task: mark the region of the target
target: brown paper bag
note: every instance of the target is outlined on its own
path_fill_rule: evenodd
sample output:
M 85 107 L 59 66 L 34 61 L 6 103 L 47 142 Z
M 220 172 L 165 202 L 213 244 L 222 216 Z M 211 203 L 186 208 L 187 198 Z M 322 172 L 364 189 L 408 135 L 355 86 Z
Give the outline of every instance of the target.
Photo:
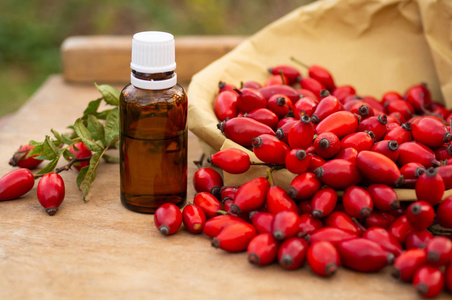
M 452 108 L 452 55 L 451 40 L 452 0 L 323 0 L 301 7 L 269 25 L 242 43 L 232 51 L 216 61 L 194 76 L 188 88 L 189 106 L 189 128 L 203 143 L 205 152 L 217 151 L 223 148 L 240 146 L 225 138 L 217 128 L 218 121 L 213 110 L 213 101 L 218 92 L 218 84 L 220 80 L 239 86 L 241 81 L 252 80 L 263 82 L 269 77 L 267 68 L 280 64 L 293 65 L 303 71 L 301 67 L 292 62 L 289 57 L 293 56 L 306 63 L 324 66 L 331 71 L 338 85 L 352 84 L 361 96 L 369 95 L 380 99 L 384 92 L 394 90 L 401 93 L 414 84 L 424 82 L 428 84 L 433 99 L 445 103 L 447 107 Z M 242 184 L 248 178 L 265 175 L 264 168 L 253 167 L 248 173 L 238 176 L 225 175 L 225 185 Z M 276 181 L 278 185 L 287 186 L 293 177 L 286 169 L 278 172 Z M 398 190 L 400 199 L 416 199 L 412 190 Z M 252 155 L 252 160 L 257 161 L 256 157 Z

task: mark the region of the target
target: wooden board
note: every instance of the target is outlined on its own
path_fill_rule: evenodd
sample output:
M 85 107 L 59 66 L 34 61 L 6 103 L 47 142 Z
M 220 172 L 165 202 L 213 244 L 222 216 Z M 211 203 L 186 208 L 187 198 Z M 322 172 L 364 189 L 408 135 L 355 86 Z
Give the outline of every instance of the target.
M 164 237 L 155 229 L 152 216 L 129 211 L 120 205 L 119 192 L 119 172 L 117 164 L 102 164 L 85 204 L 75 184 L 76 170 L 62 173 L 66 186 L 66 197 L 57 214 L 51 218 L 45 213 L 36 198 L 36 187 L 24 197 L 17 200 L 0 202 L 0 273 L 3 279 L 0 283 L 0 299 L 144 299 L 344 299 L 416 299 L 416 294 L 411 285 L 401 283 L 390 276 L 390 267 L 376 274 L 362 274 L 342 268 L 331 278 L 326 279 L 315 275 L 307 267 L 294 271 L 285 271 L 276 264 L 262 268 L 249 264 L 245 253 L 231 254 L 212 248 L 208 237 L 192 235 L 183 230 L 174 236 Z M 31 139 L 42 140 L 51 128 L 62 131 L 81 114 L 89 101 L 98 97 L 98 93 L 92 85 L 68 84 L 59 74 L 50 78 L 17 114 L 9 119 L 6 125 L 0 128 L 0 175 L 14 169 L 7 164 L 9 158 L 19 145 L 26 143 Z M 189 167 L 188 200 L 192 201 L 194 194 L 191 179 L 196 167 L 190 162 L 198 159 L 201 152 L 197 139 L 190 133 L 189 148 Z M 443 293 L 439 300 L 451 297 Z
M 61 49 L 62 54 L 63 76 L 67 81 L 89 83 L 96 82 L 128 82 L 130 78 L 130 67 L 132 36 L 74 36 L 66 39 L 62 45 Z M 213 61 L 227 53 L 246 38 L 239 36 L 175 36 L 176 48 L 176 56 L 177 66 L 176 70 L 180 82 L 189 82 L 193 74 L 201 70 Z

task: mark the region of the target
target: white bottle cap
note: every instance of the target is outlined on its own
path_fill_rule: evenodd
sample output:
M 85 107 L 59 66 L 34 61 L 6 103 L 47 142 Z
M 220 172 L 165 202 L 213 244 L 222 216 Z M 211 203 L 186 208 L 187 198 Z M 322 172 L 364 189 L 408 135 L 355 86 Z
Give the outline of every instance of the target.
M 175 58 L 175 45 L 174 36 L 170 33 L 155 31 L 146 31 L 134 34 L 132 42 L 132 50 L 131 69 L 141 73 L 160 73 L 174 71 L 176 67 Z
M 134 34 L 132 42 L 132 57 L 130 66 L 132 70 L 141 73 L 146 73 L 151 74 L 169 72 L 174 71 L 176 67 L 175 58 L 175 41 L 173 35 L 165 32 L 155 31 L 147 31 Z M 159 90 L 173 87 L 177 82 L 177 75 L 174 73 L 172 78 L 163 80 L 144 80 L 136 78 L 132 72 L 131 77 L 131 83 L 136 87 L 151 90 Z

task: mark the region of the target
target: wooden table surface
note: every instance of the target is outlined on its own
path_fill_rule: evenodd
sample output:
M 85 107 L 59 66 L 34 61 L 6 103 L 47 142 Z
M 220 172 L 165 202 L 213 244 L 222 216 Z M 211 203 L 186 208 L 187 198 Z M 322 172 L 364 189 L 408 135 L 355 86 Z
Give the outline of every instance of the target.
M 76 171 L 62 172 L 66 187 L 66 198 L 55 216 L 49 217 L 37 201 L 36 187 L 22 199 L 0 202 L 0 273 L 3 279 L 0 283 L 0 299 L 232 299 L 395 299 L 416 299 L 417 295 L 411 285 L 401 283 L 390 276 L 390 267 L 376 274 L 361 274 L 342 268 L 331 278 L 326 279 L 315 275 L 307 267 L 294 271 L 285 271 L 276 264 L 261 268 L 249 264 L 245 253 L 231 254 L 212 248 L 207 237 L 188 233 L 182 229 L 179 233 L 169 237 L 162 236 L 154 227 L 153 216 L 131 212 L 121 205 L 119 195 L 119 165 L 102 163 L 99 168 L 98 174 L 85 203 L 75 184 Z M 8 160 L 20 144 L 25 144 L 31 139 L 42 141 L 51 128 L 62 131 L 81 115 L 88 102 L 99 95 L 94 86 L 66 83 L 60 75 L 50 77 L 29 101 L 0 128 L 0 175 L 14 169 L 8 165 Z M 191 179 L 196 167 L 191 162 L 199 158 L 201 151 L 196 137 L 190 133 L 189 146 L 189 164 L 188 201 L 192 201 L 194 194 Z M 443 294 L 437 299 L 445 299 L 451 296 Z

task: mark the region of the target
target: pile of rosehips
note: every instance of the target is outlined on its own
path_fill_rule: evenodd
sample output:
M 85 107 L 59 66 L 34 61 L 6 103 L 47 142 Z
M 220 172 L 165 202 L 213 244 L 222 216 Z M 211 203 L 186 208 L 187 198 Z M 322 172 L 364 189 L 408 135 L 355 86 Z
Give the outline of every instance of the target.
M 269 69 L 272 75 L 263 85 L 254 81 L 243 82 L 240 88 L 221 82 L 219 92 L 214 101 L 214 111 L 220 121 L 218 127 L 226 137 L 253 151 L 256 157 L 269 166 L 268 176 L 255 178 L 239 186 L 223 186 L 222 178 L 214 169 L 206 167 L 200 169 L 194 174 L 195 198 L 181 211 L 173 204 L 164 204 L 155 213 L 155 224 L 163 234 L 176 233 L 182 224 L 191 233 L 203 233 L 212 239 L 212 246 L 231 252 L 248 251 L 248 261 L 257 265 L 267 265 L 277 261 L 284 269 L 300 268 L 306 260 L 312 271 L 322 276 L 330 276 L 342 265 L 350 269 L 362 272 L 375 272 L 393 263 L 393 275 L 403 281 L 411 282 L 423 297 L 432 297 L 440 293 L 445 287 L 452 292 L 452 240 L 446 236 L 452 228 L 452 196 L 444 198 L 445 190 L 452 189 L 452 165 L 447 165 L 448 159 L 452 158 L 452 134 L 447 120 L 452 119 L 452 112 L 433 100 L 425 84 L 413 85 L 402 95 L 394 91 L 385 92 L 381 101 L 369 96 L 359 96 L 351 85 L 336 86 L 332 76 L 326 69 L 316 66 L 309 67 L 309 76 L 304 78 L 296 68 L 284 65 Z M 209 157 L 209 162 L 232 175 L 244 173 L 254 164 L 246 152 L 231 147 L 220 151 Z M 295 176 L 286 190 L 273 184 L 271 170 L 285 168 Z M 400 202 L 394 187 L 414 189 L 418 201 Z
M 10 165 L 20 167 L 8 173 L 0 179 L 0 201 L 17 199 L 28 193 L 34 186 L 35 180 L 40 178 L 37 188 L 37 196 L 38 200 L 45 210 L 51 216 L 55 214 L 63 201 L 65 196 L 65 187 L 63 179 L 57 172 L 69 169 L 74 162 L 69 165 L 69 168 L 63 167 L 53 172 L 40 175 L 34 175 L 30 170 L 37 168 L 43 162 L 35 155 L 27 155 L 33 148 L 32 144 L 31 145 L 21 146 L 10 161 Z M 91 151 L 82 141 L 71 146 L 69 150 L 75 158 L 75 161 L 80 158 L 80 162 L 75 163 L 74 167 L 79 171 L 90 162 L 83 159 L 91 156 Z

